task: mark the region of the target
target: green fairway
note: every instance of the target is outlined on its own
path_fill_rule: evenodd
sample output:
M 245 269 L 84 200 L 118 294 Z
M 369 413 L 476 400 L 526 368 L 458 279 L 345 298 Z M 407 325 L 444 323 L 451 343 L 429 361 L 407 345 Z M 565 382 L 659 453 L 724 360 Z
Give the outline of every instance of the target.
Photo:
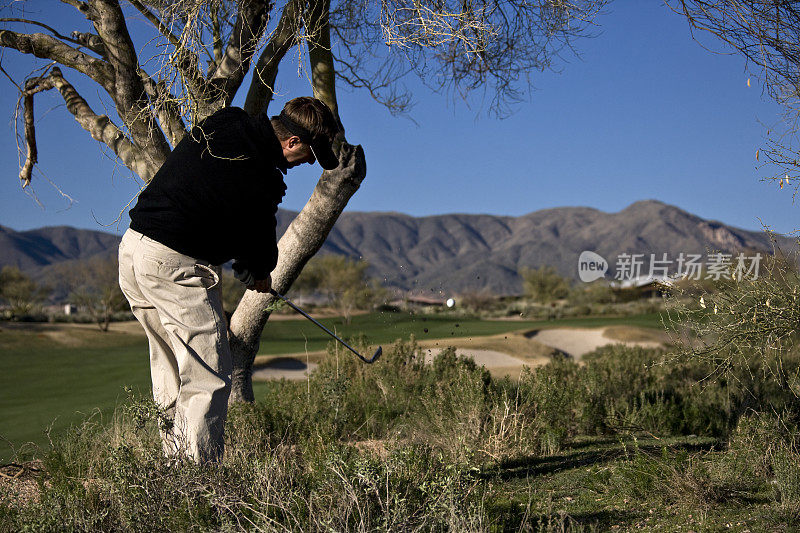
M 32 325 L 27 329 L 12 328 L 0 323 L 0 360 L 3 370 L 0 375 L 0 461 L 8 461 L 13 455 L 13 450 L 28 442 L 41 446 L 47 442 L 45 432 L 49 426 L 55 435 L 93 412 L 107 413 L 126 395 L 125 387 L 130 387 L 144 395 L 149 395 L 150 383 L 146 338 L 142 335 L 115 333 L 103 334 L 94 329 L 62 325 Z M 419 339 L 440 339 L 492 335 L 517 330 L 561 326 L 590 327 L 619 324 L 660 327 L 658 314 L 616 318 L 590 318 L 553 321 L 491 321 L 447 315 L 415 315 L 403 313 L 372 313 L 354 317 L 350 326 L 337 318 L 320 321 L 346 339 L 364 333 L 368 342 L 387 346 L 399 339 L 408 339 L 412 333 Z M 305 319 L 267 322 L 259 354 L 280 354 L 324 350 L 331 338 Z M 266 385 L 255 383 L 256 397 Z
M 16 449 L 28 441 L 40 446 L 47 442 L 46 431 L 50 426 L 54 435 L 95 411 L 110 412 L 119 400 L 124 399 L 126 386 L 149 395 L 150 382 L 146 339 L 142 336 L 108 334 L 109 338 L 104 342 L 93 342 L 90 346 L 67 347 L 39 338 L 33 338 L 29 333 L 2 329 L 1 339 L 16 344 L 26 340 L 29 346 L 6 349 L 4 341 L 0 346 L 3 371 L 0 375 L 0 435 L 3 440 L 0 444 L 0 461 L 6 461 L 13 456 L 12 444 Z M 35 454 L 35 449 L 27 449 Z
M 319 320 L 324 325 L 344 339 L 364 334 L 368 342 L 374 345 L 392 343 L 398 339 L 408 339 L 412 333 L 418 339 L 445 339 L 451 337 L 467 337 L 493 335 L 519 330 L 529 330 L 553 327 L 597 327 L 622 324 L 641 327 L 662 328 L 660 315 L 656 313 L 624 317 L 594 317 L 567 319 L 551 321 L 545 320 L 532 321 L 522 320 L 507 321 L 457 317 L 452 315 L 416 315 L 404 313 L 372 313 L 353 317 L 351 325 L 345 325 L 341 318 Z M 307 320 L 296 320 L 267 322 L 258 354 L 271 355 L 324 350 L 331 338 L 319 328 Z

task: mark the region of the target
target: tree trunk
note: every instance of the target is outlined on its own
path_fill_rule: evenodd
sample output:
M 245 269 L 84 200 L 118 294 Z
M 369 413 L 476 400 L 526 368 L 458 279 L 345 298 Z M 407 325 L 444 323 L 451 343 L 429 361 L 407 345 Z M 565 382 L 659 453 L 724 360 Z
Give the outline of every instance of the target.
M 110 306 L 104 306 L 103 318 L 101 327 L 101 331 L 108 332 L 110 324 L 112 312 Z
M 323 173 L 310 199 L 288 228 L 278 243 L 279 256 L 277 265 L 272 274 L 273 287 L 277 292 L 286 293 L 307 262 L 322 246 L 336 221 L 351 197 L 358 189 L 366 174 L 366 164 L 363 150 L 360 145 L 354 146 L 342 141 L 339 150 L 340 167 Z M 231 318 L 230 325 L 230 342 L 233 359 L 232 389 L 229 403 L 253 402 L 252 375 L 253 362 L 259 347 L 261 334 L 270 314 L 267 308 L 273 301 L 273 296 L 247 290 Z

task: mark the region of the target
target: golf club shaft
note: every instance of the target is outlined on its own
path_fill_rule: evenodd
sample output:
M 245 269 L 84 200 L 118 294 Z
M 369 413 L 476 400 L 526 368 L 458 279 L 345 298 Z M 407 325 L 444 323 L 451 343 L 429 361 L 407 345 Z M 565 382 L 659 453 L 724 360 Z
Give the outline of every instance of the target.
M 272 289 L 270 289 L 270 293 L 282 300 L 296 311 L 312 322 L 346 347 L 363 361 L 369 363 L 371 362 L 350 346 L 344 341 L 326 327 L 305 312 L 284 296 Z

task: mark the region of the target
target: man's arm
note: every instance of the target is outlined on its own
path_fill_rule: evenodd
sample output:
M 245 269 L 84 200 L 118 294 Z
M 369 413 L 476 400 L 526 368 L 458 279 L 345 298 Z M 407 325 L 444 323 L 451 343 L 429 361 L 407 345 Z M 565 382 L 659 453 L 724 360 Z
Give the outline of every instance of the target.
M 233 265 L 235 277 L 245 285 L 248 290 L 254 290 L 258 292 L 267 293 L 271 288 L 271 277 L 268 273 L 264 279 L 255 279 L 252 273 L 238 263 L 234 263 Z
M 255 291 L 261 293 L 268 293 L 271 288 L 271 276 L 267 275 L 266 279 L 256 280 L 254 281 L 253 285 L 247 287 L 247 289 Z
M 278 255 L 276 230 L 277 226 L 277 214 L 278 206 L 285 192 L 285 185 L 281 179 L 280 182 L 273 184 L 271 188 L 264 191 L 262 200 L 268 202 L 268 208 L 264 209 L 263 204 L 259 205 L 251 204 L 247 210 L 241 213 L 242 219 L 241 223 L 242 231 L 237 232 L 240 236 L 239 252 L 235 258 L 234 269 L 240 270 L 247 270 L 252 276 L 252 280 L 241 280 L 249 287 L 248 281 L 266 280 L 277 264 Z

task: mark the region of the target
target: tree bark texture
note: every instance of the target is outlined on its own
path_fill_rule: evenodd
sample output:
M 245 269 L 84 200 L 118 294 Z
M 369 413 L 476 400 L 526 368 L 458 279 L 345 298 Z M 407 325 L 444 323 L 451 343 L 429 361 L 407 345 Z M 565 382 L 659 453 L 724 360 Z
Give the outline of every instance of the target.
M 114 72 L 113 90 L 110 94 L 114 101 L 119 115 L 127 127 L 134 142 L 140 149 L 150 165 L 160 168 L 170 151 L 170 147 L 149 109 L 149 101 L 139 71 L 139 66 L 135 48 L 127 28 L 125 17 L 118 2 L 111 0 L 90 0 L 89 4 L 96 15 L 94 27 L 103 43 L 106 56 Z
M 321 248 L 333 226 L 349 200 L 358 189 L 366 174 L 366 164 L 363 150 L 360 145 L 353 146 L 343 141 L 339 149 L 340 167 L 323 173 L 309 201 L 289 226 L 277 245 L 279 253 L 277 266 L 272 273 L 273 288 L 280 293 L 286 292 L 308 261 Z M 254 291 L 246 291 L 231 319 L 230 330 L 230 340 L 233 362 L 232 390 L 229 403 L 254 401 L 252 385 L 253 362 L 259 347 L 261 334 L 270 315 L 268 308 L 274 299 L 271 295 L 258 293 Z

